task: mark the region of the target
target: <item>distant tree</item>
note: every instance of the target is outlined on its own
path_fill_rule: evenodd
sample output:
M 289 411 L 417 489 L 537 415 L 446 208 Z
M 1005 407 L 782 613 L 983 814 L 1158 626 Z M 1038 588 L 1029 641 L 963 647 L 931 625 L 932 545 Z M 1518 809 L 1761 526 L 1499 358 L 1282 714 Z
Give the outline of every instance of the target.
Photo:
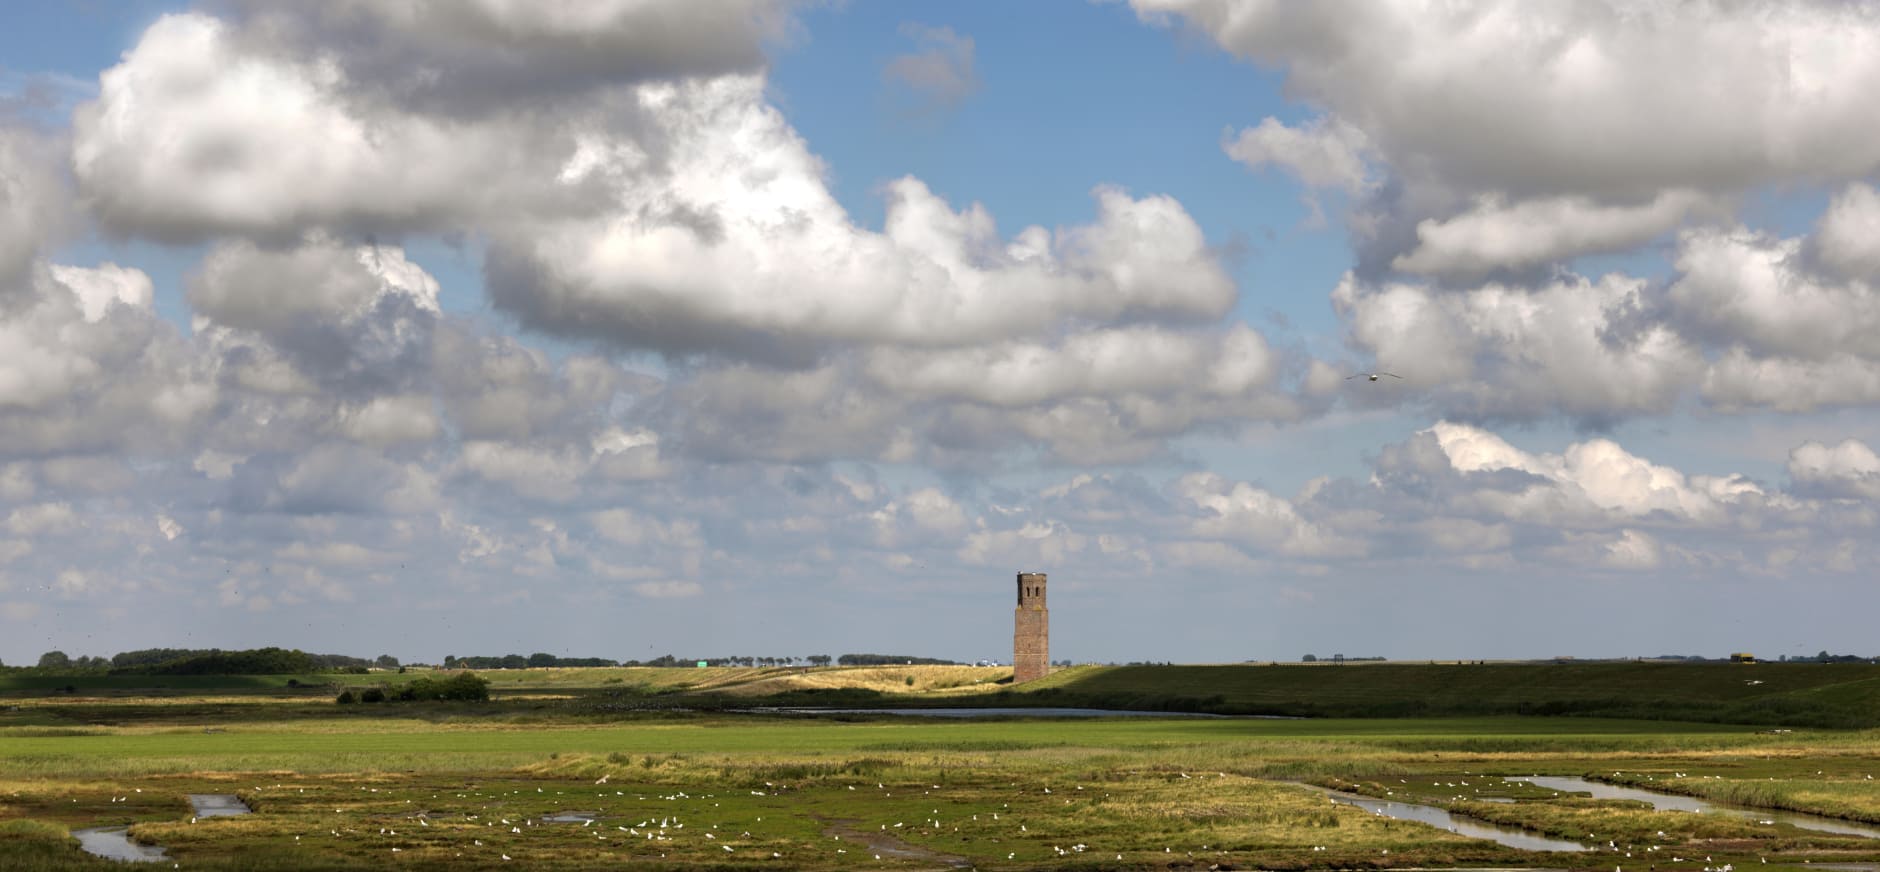
M 456 664 L 457 658 L 453 655 L 447 655 L 443 658 L 442 667 L 446 669 L 451 669 L 456 668 Z
M 347 670 L 354 669 L 365 670 L 374 664 L 368 659 L 346 655 L 330 654 L 308 654 L 309 661 L 314 669 Z
M 472 672 L 463 672 L 446 679 L 439 680 L 427 677 L 420 678 L 391 692 L 390 698 L 400 701 L 463 700 L 470 701 L 488 700 L 488 682 Z
M 509 654 L 500 658 L 500 668 L 511 669 L 518 669 L 525 668 L 529 665 L 528 660 L 520 655 L 514 654 Z
M 150 666 L 169 661 L 211 653 L 211 649 L 185 649 L 154 648 L 129 651 L 114 655 L 111 659 L 112 666 L 118 668 L 127 668 L 139 666 Z
M 812 666 L 827 667 L 832 661 L 832 657 L 828 655 L 812 655 L 806 658 Z
M 307 673 L 317 671 L 318 667 L 313 656 L 300 651 L 271 647 L 242 651 L 215 651 L 147 666 L 114 669 L 119 673 L 193 675 L 246 675 Z
M 397 668 L 400 664 L 398 658 L 388 654 L 382 654 L 375 659 L 374 665 L 383 668 Z
M 38 667 L 42 669 L 66 669 L 72 666 L 70 657 L 62 651 L 54 650 L 43 653 L 38 661 Z
M 551 654 L 539 652 L 530 655 L 527 662 L 529 667 L 548 667 L 555 666 L 557 662 L 557 658 Z
M 485 701 L 489 699 L 489 683 L 473 673 L 463 673 L 437 683 L 439 699 Z
M 1313 654 L 1309 653 L 1304 655 L 1301 659 L 1302 662 L 1317 662 L 1318 658 Z

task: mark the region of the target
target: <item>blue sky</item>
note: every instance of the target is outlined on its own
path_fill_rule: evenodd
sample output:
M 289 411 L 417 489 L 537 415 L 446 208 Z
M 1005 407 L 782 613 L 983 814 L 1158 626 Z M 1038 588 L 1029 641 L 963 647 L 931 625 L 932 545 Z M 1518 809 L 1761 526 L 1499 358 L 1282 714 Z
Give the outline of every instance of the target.
M 0 662 L 151 646 L 273 644 L 416 659 L 543 650 L 578 656 L 895 652 L 971 660 L 1002 655 L 1012 574 L 1046 570 L 1054 580 L 1054 656 L 1094 661 L 1291 659 L 1306 651 L 1419 658 L 1864 650 L 1880 485 L 1879 134 L 1862 110 L 1880 75 L 1860 41 L 1875 25 L 1834 4 L 1691 9 L 1377 2 L 1366 15 L 1210 0 L 1003 4 L 598 3 L 519 14 L 501 4 L 35 3 L 0 11 L 0 627 Z M 1350 381 L 1370 367 L 1403 377 Z

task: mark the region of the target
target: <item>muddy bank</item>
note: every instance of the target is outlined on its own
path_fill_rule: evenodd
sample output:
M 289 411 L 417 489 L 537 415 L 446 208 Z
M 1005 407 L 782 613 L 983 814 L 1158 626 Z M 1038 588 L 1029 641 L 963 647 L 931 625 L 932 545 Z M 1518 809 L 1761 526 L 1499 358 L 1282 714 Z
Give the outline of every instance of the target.
M 964 857 L 942 853 L 907 843 L 885 832 L 858 829 L 854 820 L 845 819 L 832 822 L 824 830 L 825 835 L 836 837 L 853 846 L 852 851 L 863 851 L 880 857 L 933 863 L 936 868 L 967 868 L 973 864 Z

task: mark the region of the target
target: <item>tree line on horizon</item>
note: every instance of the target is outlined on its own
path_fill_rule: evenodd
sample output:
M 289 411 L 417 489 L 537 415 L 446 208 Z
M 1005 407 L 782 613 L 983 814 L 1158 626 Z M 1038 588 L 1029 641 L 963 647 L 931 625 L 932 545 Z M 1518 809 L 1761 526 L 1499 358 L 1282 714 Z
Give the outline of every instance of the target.
M 308 674 L 326 672 L 363 673 L 373 668 L 403 671 L 405 666 L 427 667 L 431 664 L 403 664 L 390 654 L 371 659 L 346 655 L 309 653 L 296 649 L 268 647 L 229 651 L 221 649 L 148 648 L 122 652 L 111 657 L 71 656 L 60 650 L 46 651 L 33 667 L 0 667 L 58 674 Z M 857 653 L 839 655 L 779 656 L 738 655 L 707 658 L 682 658 L 669 654 L 646 660 L 617 660 L 595 657 L 564 657 L 538 652 L 530 655 L 468 656 L 447 655 L 440 666 L 446 669 L 513 669 L 559 667 L 650 667 L 689 668 L 697 665 L 759 667 L 796 666 L 826 667 L 833 663 L 846 666 L 891 665 L 957 665 L 956 661 L 905 655 Z
M 669 654 L 644 660 L 630 660 L 615 661 L 602 658 L 567 658 L 539 652 L 525 657 L 518 654 L 460 657 L 448 654 L 441 663 L 445 669 L 508 669 L 566 667 L 625 667 L 694 668 L 702 663 L 711 666 L 767 667 L 803 665 L 821 667 L 834 663 L 847 666 L 876 665 L 957 665 L 956 661 L 903 655 L 864 654 L 844 654 L 834 658 L 828 655 L 790 656 L 760 656 L 738 655 L 720 657 L 684 658 Z
M 371 667 L 394 668 L 399 666 L 397 659 L 384 654 L 375 660 L 336 654 L 320 654 L 276 647 L 243 650 L 159 648 L 141 649 L 119 653 L 109 658 L 90 656 L 71 657 L 59 649 L 43 653 L 34 667 L 17 667 L 52 673 L 95 674 L 277 674 L 345 671 L 362 673 Z

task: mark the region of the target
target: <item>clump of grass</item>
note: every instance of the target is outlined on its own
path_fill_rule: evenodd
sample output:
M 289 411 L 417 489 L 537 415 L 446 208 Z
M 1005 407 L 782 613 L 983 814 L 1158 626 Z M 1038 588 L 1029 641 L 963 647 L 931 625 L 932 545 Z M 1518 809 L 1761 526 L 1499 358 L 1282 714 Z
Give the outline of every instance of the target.
M 92 866 L 87 860 L 104 863 L 81 852 L 76 838 L 71 837 L 67 829 L 58 825 L 31 820 L 0 821 L 0 864 L 7 869 L 22 872 L 40 872 L 44 870 L 64 870 Z
M 10 840 L 43 841 L 63 843 L 69 839 L 69 832 L 65 827 L 34 820 L 8 820 L 0 823 L 0 839 Z

